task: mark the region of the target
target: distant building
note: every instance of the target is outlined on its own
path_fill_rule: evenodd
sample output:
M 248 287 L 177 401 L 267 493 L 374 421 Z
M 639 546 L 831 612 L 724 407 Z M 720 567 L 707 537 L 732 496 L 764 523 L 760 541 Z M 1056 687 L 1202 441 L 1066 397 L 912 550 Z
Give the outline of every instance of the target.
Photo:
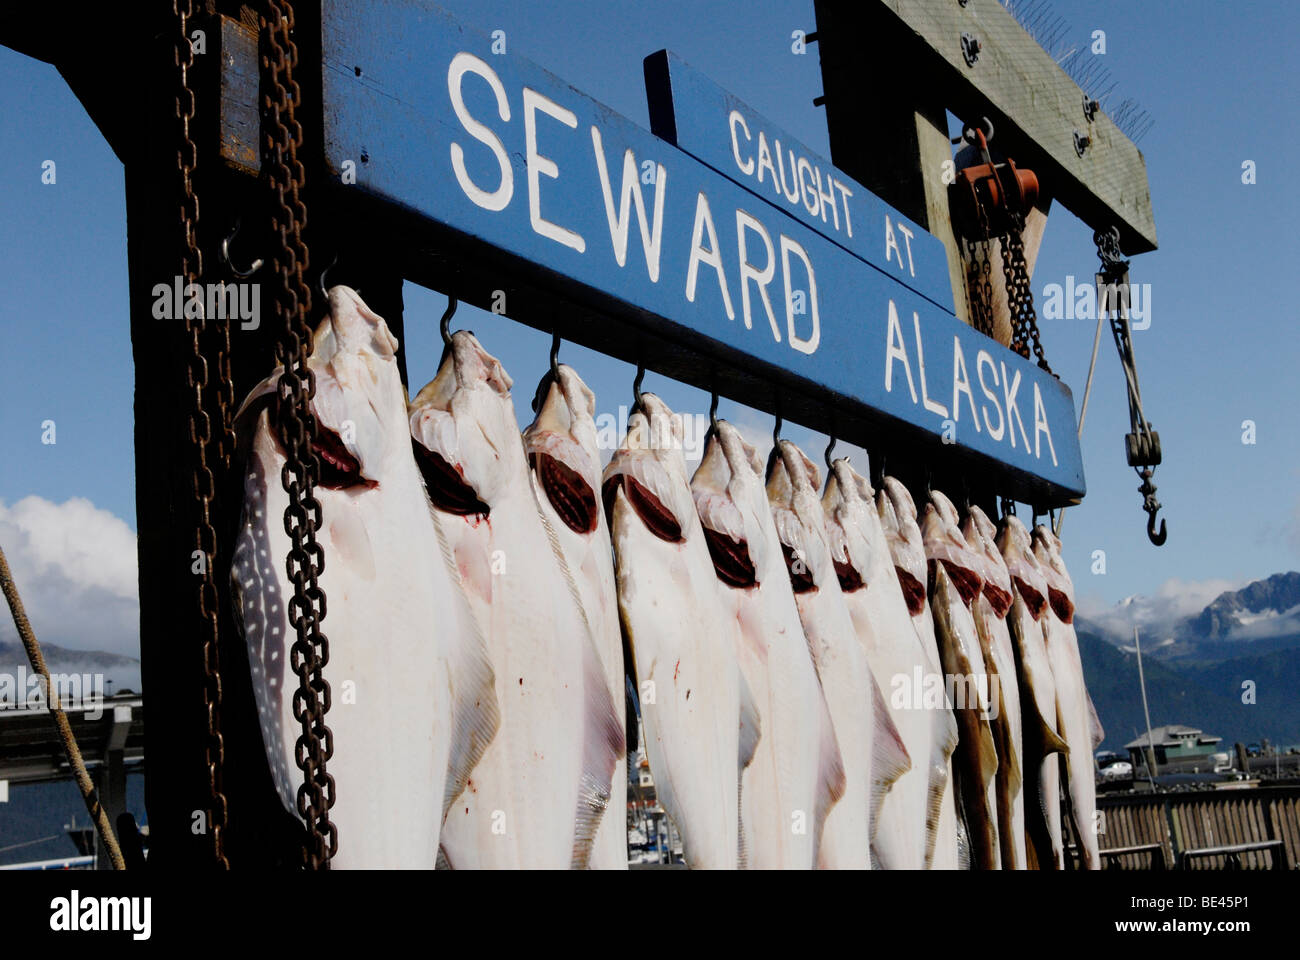
M 1157 768 L 1156 772 L 1212 772 L 1220 761 L 1218 746 L 1222 741 L 1221 737 L 1205 735 L 1200 729 L 1178 724 L 1171 724 L 1151 729 L 1151 742 L 1145 734 L 1125 745 L 1133 765 L 1134 771 L 1145 770 L 1148 743 L 1153 743 Z

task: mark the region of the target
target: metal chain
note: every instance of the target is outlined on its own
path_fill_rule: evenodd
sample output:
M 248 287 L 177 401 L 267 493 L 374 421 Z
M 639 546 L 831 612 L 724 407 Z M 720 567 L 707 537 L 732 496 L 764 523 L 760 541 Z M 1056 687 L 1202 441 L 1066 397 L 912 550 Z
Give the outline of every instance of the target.
M 223 786 L 224 746 L 220 716 L 222 697 L 218 621 L 219 599 L 216 583 L 217 539 L 211 513 L 217 487 L 208 455 L 213 440 L 212 419 L 208 411 L 209 368 L 204 344 L 211 336 L 201 301 L 194 310 L 184 309 L 190 353 L 187 362 L 187 390 L 190 394 L 189 431 L 194 453 L 193 487 L 199 514 L 195 535 L 196 550 L 203 555 L 203 565 L 199 581 L 198 604 L 202 625 L 203 694 L 206 719 L 205 754 L 211 808 L 208 812 L 208 830 L 213 858 L 221 869 L 230 869 L 224 850 L 223 832 L 229 816 Z M 180 181 L 180 222 L 183 230 L 182 275 L 184 285 L 198 284 L 203 272 L 202 254 L 197 237 L 199 203 L 193 182 L 198 153 L 191 131 L 196 102 L 191 73 L 195 59 L 189 36 L 189 22 L 194 13 L 192 0 L 173 0 L 176 23 L 174 58 L 178 80 L 175 97 Z M 229 377 L 229 354 L 217 354 L 218 381 Z M 225 431 L 217 442 L 219 460 L 224 458 Z
M 971 310 L 972 327 L 991 337 L 994 335 L 993 299 L 991 281 L 991 266 L 989 258 L 990 236 L 987 216 L 982 204 L 977 204 L 976 210 L 982 241 L 967 238 L 967 279 Z
M 310 261 L 302 233 L 308 216 L 300 194 L 305 171 L 298 157 L 303 131 L 295 116 L 302 94 L 293 74 L 298 64 L 293 7 L 289 0 L 266 0 L 264 13 L 260 16 L 263 167 L 273 191 L 273 232 L 280 240 L 270 259 L 270 269 L 279 282 L 271 297 L 284 326 L 284 336 L 275 349 L 282 371 L 278 384 L 277 424 L 287 454 L 280 481 L 290 498 L 283 521 L 292 543 L 285 567 L 295 589 L 288 605 L 289 621 L 297 635 L 289 659 L 300 685 L 293 698 L 293 716 L 302 725 L 294 757 L 305 778 L 297 794 L 297 808 L 309 831 L 303 859 L 310 869 L 326 869 L 337 850 L 337 830 L 328 815 L 335 802 L 335 784 L 326 767 L 333 754 L 333 736 L 324 719 L 331 706 L 331 690 L 322 673 L 329 660 L 329 643 L 320 626 L 326 615 L 326 595 L 317 581 L 325 566 L 324 550 L 315 537 L 322 520 L 321 506 L 313 491 L 319 477 L 319 462 L 312 446 L 318 430 L 310 405 L 315 392 L 315 377 L 307 362 L 311 344 L 311 289 L 305 278 Z
M 1030 358 L 1031 348 L 1039 367 L 1052 374 L 1042 348 L 1022 239 L 1024 219 L 1018 212 L 1010 211 L 1011 227 L 1001 239 L 1003 268 L 1005 278 L 1012 329 L 1012 339 L 1011 348 L 1025 358 Z

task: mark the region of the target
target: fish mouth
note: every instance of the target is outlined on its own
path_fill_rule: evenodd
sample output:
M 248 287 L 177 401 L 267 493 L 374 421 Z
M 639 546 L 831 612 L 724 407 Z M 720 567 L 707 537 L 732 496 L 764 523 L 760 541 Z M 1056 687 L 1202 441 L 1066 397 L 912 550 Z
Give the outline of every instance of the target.
M 549 454 L 542 452 L 533 452 L 530 456 L 530 462 L 552 506 L 565 525 L 575 532 L 581 534 L 589 534 L 597 529 L 599 518 L 597 499 L 593 490 L 580 474 Z
M 1059 619 L 1066 624 L 1071 624 L 1073 619 L 1074 606 L 1067 594 L 1048 585 L 1048 598 L 1054 611 Z
M 791 583 L 794 594 L 800 594 L 816 591 L 817 587 L 807 561 L 797 556 L 794 549 L 782 541 L 781 545 L 787 569 L 789 570 Z
M 929 578 L 933 584 L 935 577 L 935 563 L 942 563 L 959 594 L 965 606 L 969 606 L 979 594 L 984 582 L 982 577 L 974 571 L 952 561 L 942 558 L 929 560 Z
M 464 479 L 460 472 L 439 454 L 416 442 L 412 443 L 417 463 L 425 482 L 427 492 L 433 505 L 444 512 L 462 516 L 475 515 L 489 516 L 490 507 L 481 501 L 474 490 Z
M 349 490 L 358 488 L 371 489 L 378 486 L 377 482 L 366 478 L 363 474 L 359 460 L 349 452 L 339 433 L 316 421 L 316 434 L 311 443 L 311 450 L 315 454 L 318 464 L 317 487 L 335 490 Z M 282 425 L 277 421 L 275 433 L 280 446 L 286 451 L 290 448 L 285 440 Z
M 626 473 L 617 473 L 603 484 L 602 497 L 607 516 L 611 516 L 617 491 L 622 489 L 630 505 L 650 533 L 662 540 L 672 543 L 684 542 L 681 526 L 674 515 L 653 492 Z
M 990 580 L 985 580 L 983 592 L 995 614 L 1000 620 L 1006 616 L 1013 602 L 1012 594 L 1008 591 L 995 584 Z
M 924 611 L 927 593 L 925 584 L 910 572 L 902 567 L 896 566 L 895 568 L 909 611 L 912 616 L 920 615 Z
M 832 558 L 834 568 L 843 593 L 851 593 L 864 588 L 866 585 L 861 575 L 851 561 L 842 561 Z
M 748 544 L 745 540 L 735 541 L 728 535 L 704 526 L 703 530 L 706 543 L 718 577 L 722 582 L 735 587 L 751 587 L 757 585 L 756 569 L 749 552 Z
M 1040 619 L 1047 601 L 1043 594 L 1020 577 L 1013 577 L 1013 583 L 1034 620 Z

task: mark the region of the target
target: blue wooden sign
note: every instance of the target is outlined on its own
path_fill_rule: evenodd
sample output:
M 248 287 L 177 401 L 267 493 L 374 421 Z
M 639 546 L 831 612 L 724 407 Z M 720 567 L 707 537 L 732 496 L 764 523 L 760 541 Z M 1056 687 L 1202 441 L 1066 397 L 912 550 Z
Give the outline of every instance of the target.
M 899 277 L 897 265 L 845 238 L 828 239 L 826 226 L 761 197 L 521 57 L 492 53 L 492 39 L 464 28 L 441 10 L 406 0 L 322 3 L 325 160 L 334 172 L 354 170 L 356 189 L 550 271 L 566 296 L 618 303 L 626 320 L 651 321 L 663 336 L 717 345 L 716 356 L 744 356 L 780 369 L 790 382 L 841 397 L 852 415 L 891 419 L 985 459 L 992 473 L 1025 474 L 1057 500 L 1083 495 L 1084 483 L 1071 394 L 1061 382 L 958 320 L 937 304 L 929 235 L 917 231 L 911 239 L 916 276 Z
M 644 68 L 652 131 L 780 209 L 952 313 L 953 297 L 946 250 L 938 239 L 893 209 L 877 196 L 669 51 L 660 51 L 646 58 Z

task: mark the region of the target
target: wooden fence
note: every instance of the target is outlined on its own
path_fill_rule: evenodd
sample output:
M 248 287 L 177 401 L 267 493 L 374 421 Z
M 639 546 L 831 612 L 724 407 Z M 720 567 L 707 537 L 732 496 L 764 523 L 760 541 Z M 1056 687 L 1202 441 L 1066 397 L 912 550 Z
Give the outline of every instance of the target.
M 1296 869 L 1300 862 L 1300 788 L 1292 786 L 1147 795 L 1098 796 L 1098 829 L 1104 869 L 1137 870 L 1162 869 L 1220 870 L 1227 869 Z

